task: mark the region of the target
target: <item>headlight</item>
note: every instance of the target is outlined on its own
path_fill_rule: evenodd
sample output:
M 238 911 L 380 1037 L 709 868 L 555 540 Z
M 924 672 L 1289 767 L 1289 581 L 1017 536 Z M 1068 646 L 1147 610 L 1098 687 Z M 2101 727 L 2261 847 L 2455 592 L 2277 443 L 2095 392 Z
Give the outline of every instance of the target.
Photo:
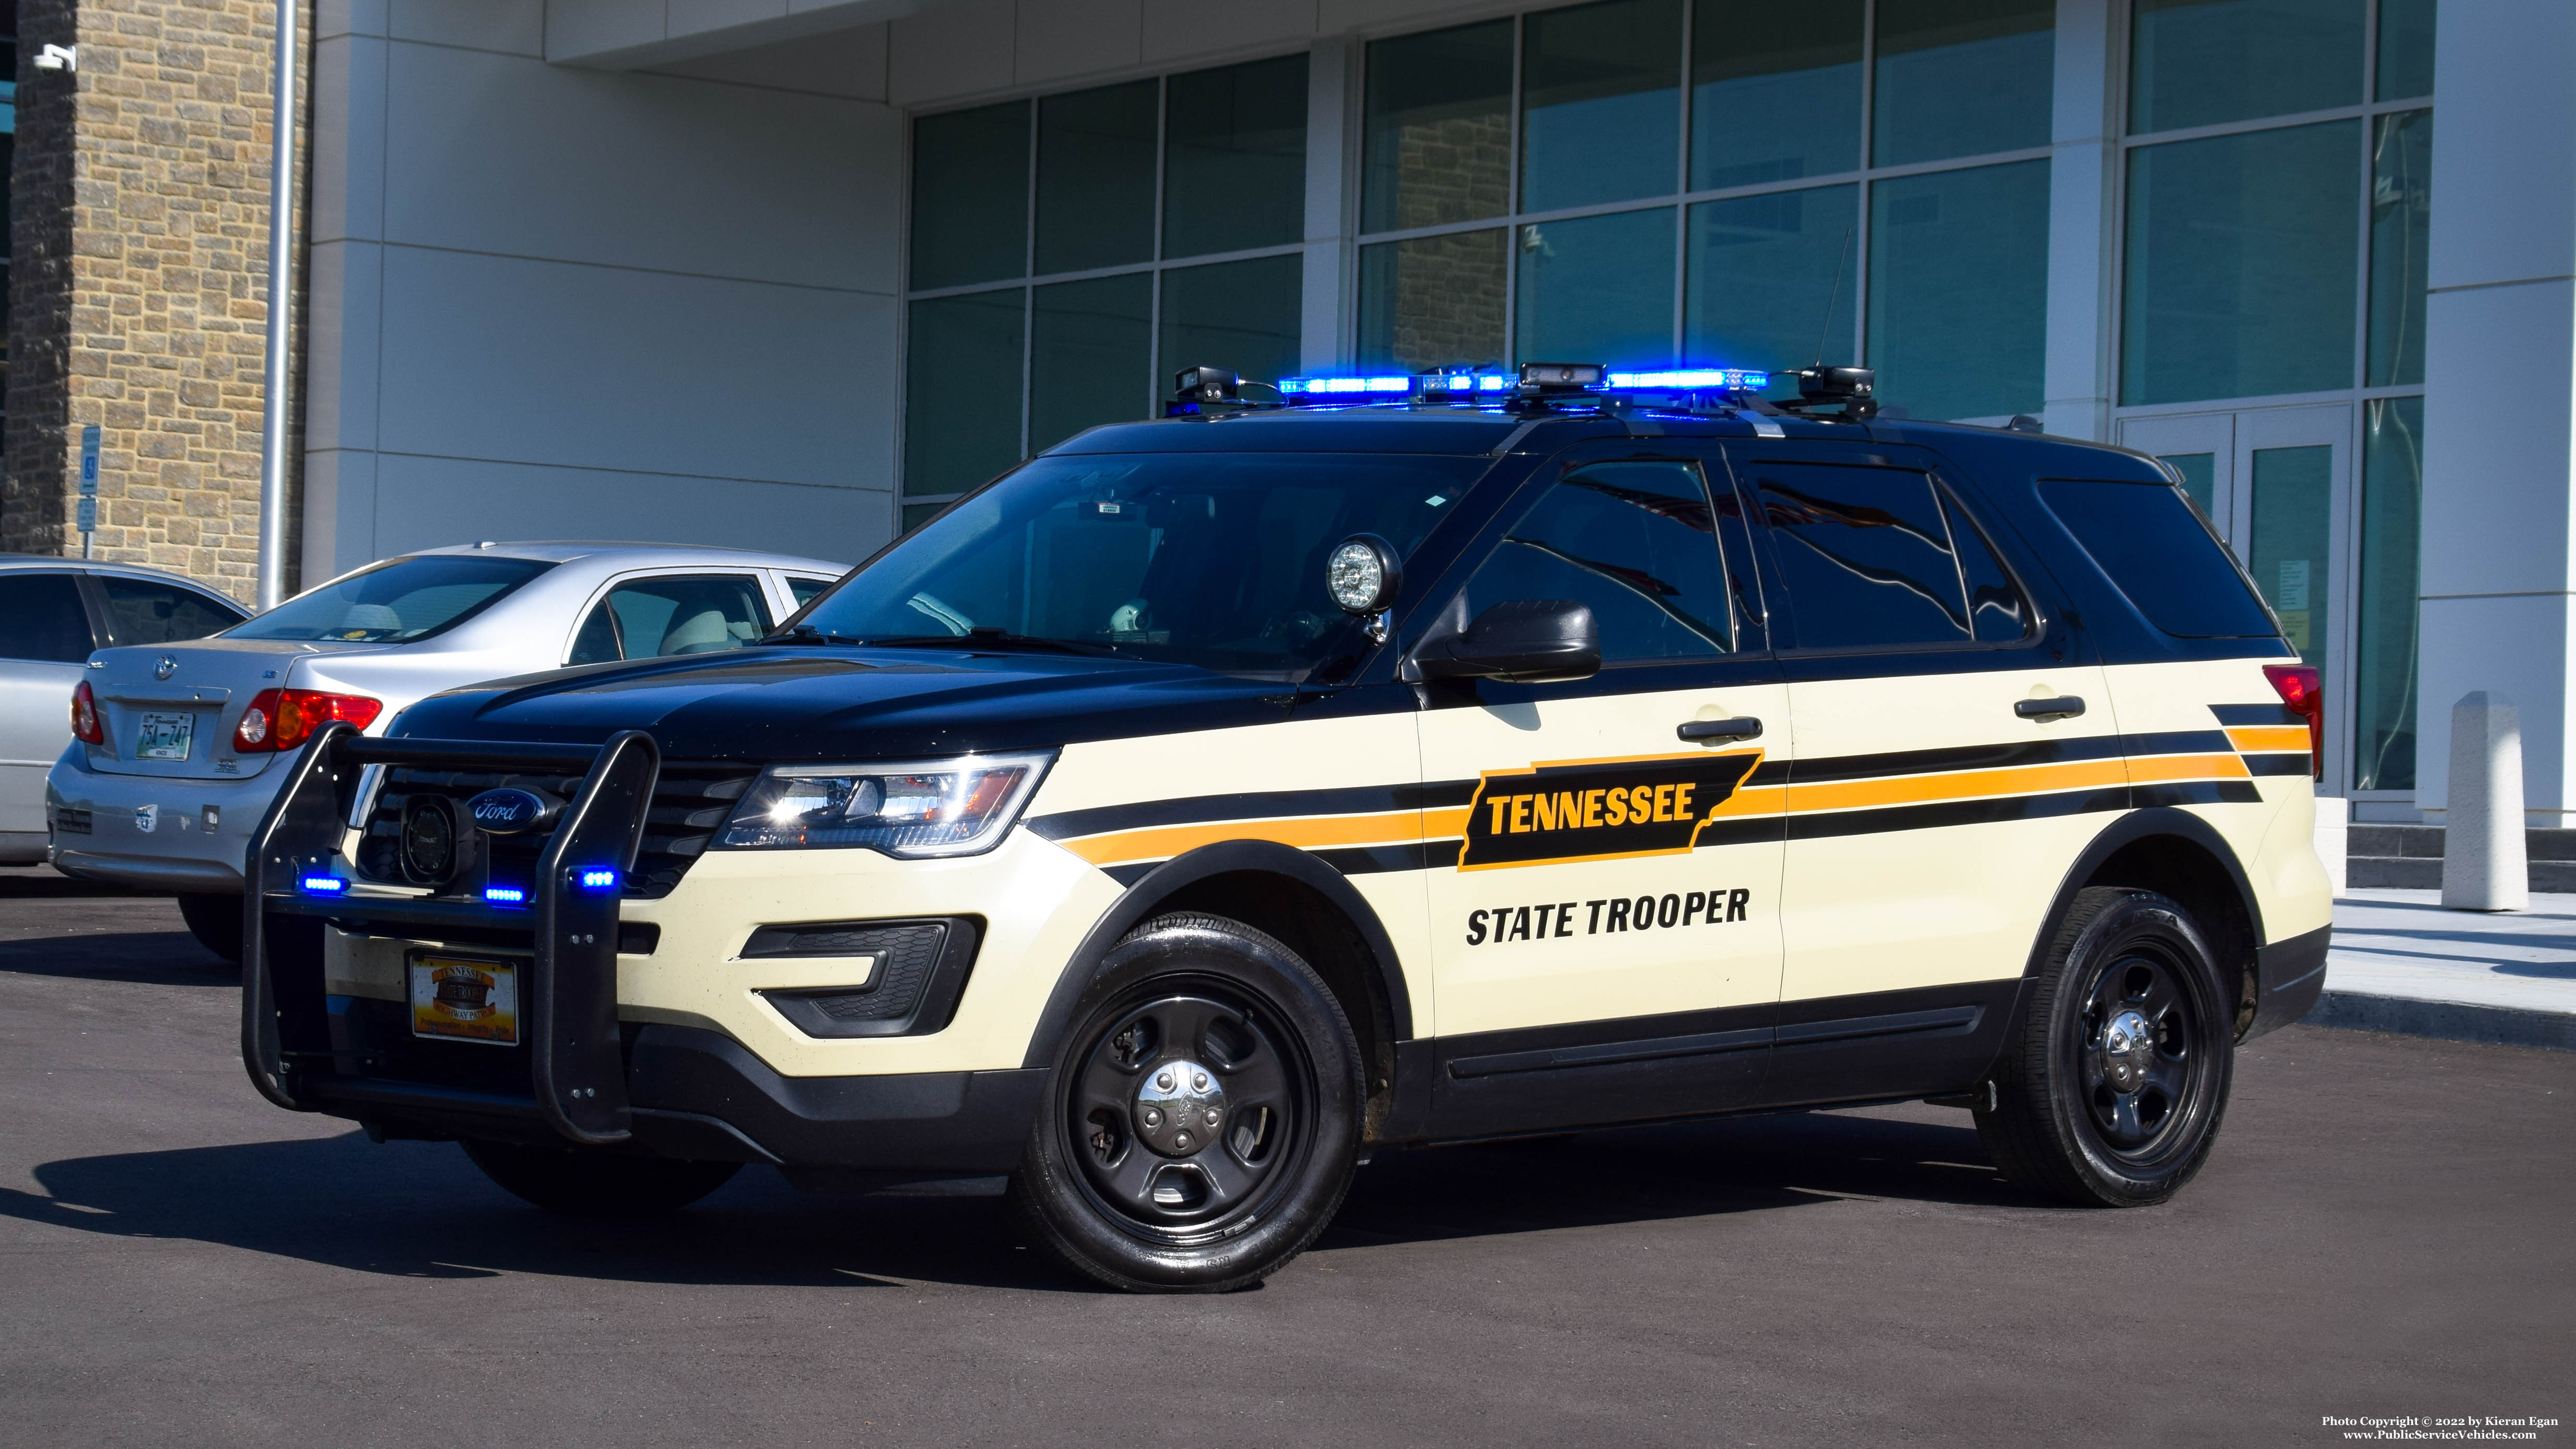
M 992 848 L 1016 818 L 1053 757 L 1043 754 L 1016 754 L 877 764 L 773 766 L 762 774 L 733 813 L 717 843 L 722 848 L 767 849 L 867 847 L 901 858 L 973 855 Z

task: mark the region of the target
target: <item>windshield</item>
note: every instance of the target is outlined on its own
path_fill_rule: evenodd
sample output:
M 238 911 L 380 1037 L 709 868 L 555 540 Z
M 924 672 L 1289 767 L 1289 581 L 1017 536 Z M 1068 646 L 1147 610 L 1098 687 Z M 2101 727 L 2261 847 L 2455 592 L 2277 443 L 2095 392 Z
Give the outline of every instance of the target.
M 798 623 L 833 639 L 940 641 L 978 635 L 1049 641 L 1075 651 L 1183 663 L 1233 674 L 1298 681 L 1357 648 L 1357 623 L 1335 605 L 1326 589 L 1325 555 L 1353 533 L 1375 533 L 1407 556 L 1492 460 L 1480 457 L 1413 456 L 1161 454 L 1040 458 L 929 524 L 817 603 Z
M 226 638 L 313 641 L 404 642 L 419 639 L 466 619 L 553 566 L 545 562 L 490 556 L 432 555 L 388 561 L 303 594 L 224 633 Z

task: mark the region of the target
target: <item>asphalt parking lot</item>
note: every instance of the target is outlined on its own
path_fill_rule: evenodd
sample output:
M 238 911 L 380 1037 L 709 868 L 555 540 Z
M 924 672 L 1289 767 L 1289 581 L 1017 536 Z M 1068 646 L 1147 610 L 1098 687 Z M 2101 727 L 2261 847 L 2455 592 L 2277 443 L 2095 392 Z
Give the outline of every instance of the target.
M 371 1145 L 342 1122 L 280 1113 L 255 1098 L 236 1061 L 237 990 L 161 899 L 81 894 L 56 878 L 12 870 L 0 874 L 0 1434 L 11 1443 L 869 1444 L 1748 1444 L 2335 1443 L 2326 1414 L 2569 1415 L 2576 1407 L 2576 1055 L 2296 1027 L 2247 1048 L 2216 1161 L 2175 1203 L 2124 1214 L 2047 1206 L 1997 1178 L 1963 1113 L 1921 1106 L 1745 1120 L 1380 1156 L 1320 1245 L 1257 1291 L 1212 1299 L 1127 1298 L 1089 1291 L 1022 1249 L 995 1200 L 810 1197 L 752 1171 L 694 1210 L 650 1225 L 551 1220 L 488 1185 L 450 1144 Z

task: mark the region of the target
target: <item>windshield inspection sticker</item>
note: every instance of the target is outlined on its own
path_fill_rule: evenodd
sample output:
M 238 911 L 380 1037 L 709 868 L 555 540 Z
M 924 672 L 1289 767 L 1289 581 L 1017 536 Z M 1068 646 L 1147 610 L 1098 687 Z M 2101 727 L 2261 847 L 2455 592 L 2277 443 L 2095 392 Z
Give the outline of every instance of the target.
M 1755 751 L 1543 763 L 1522 770 L 1486 772 L 1468 808 L 1458 870 L 1470 870 L 1688 853 L 1714 815 L 1753 772 L 1765 752 Z

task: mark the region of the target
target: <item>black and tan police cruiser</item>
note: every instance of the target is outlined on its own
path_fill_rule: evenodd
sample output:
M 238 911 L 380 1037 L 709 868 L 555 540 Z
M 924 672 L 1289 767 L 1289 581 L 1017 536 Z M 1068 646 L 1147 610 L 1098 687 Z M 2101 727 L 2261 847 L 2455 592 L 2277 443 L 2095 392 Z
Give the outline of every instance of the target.
M 1164 420 L 1096 428 L 1015 469 L 885 549 L 754 650 L 569 669 L 433 696 L 379 740 L 330 726 L 309 744 L 253 850 L 245 1062 L 277 1105 L 354 1119 L 379 1138 L 453 1138 L 501 1186 L 556 1211 L 675 1209 L 757 1162 L 808 1185 L 873 1186 L 1004 1176 L 1035 1237 L 1074 1268 L 1122 1289 L 1220 1289 L 1260 1280 L 1315 1238 L 1374 1149 L 1714 1114 L 1920 1098 L 1967 1107 L 2010 1178 L 2080 1204 L 2161 1202 L 2208 1159 L 2228 1098 L 2234 1044 L 2302 1016 L 2321 989 L 2331 894 L 2310 835 L 2320 693 L 2244 576 L 2162 464 L 2107 446 L 1875 417 L 1865 371 L 1812 369 L 1795 404 L 1763 402 L 1758 377 L 1541 364 L 1497 375 L 1290 380 L 1287 405 L 1248 406 L 1228 373 L 1193 369 Z

